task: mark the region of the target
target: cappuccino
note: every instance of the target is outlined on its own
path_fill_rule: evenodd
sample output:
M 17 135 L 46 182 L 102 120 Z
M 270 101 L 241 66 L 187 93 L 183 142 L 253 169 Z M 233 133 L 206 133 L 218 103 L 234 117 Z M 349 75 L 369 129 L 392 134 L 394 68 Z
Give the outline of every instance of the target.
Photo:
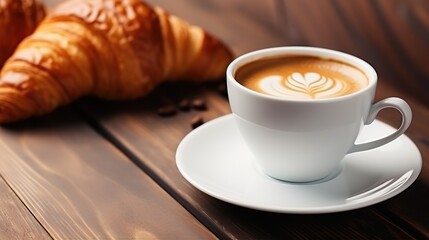
M 323 99 L 339 97 L 356 92 L 366 87 L 369 83 L 368 77 L 363 71 L 349 64 L 335 60 L 303 55 L 293 55 L 289 56 L 282 56 L 257 60 L 244 65 L 238 68 L 235 74 L 236 80 L 244 86 L 254 91 L 265 94 L 280 97 L 292 99 Z

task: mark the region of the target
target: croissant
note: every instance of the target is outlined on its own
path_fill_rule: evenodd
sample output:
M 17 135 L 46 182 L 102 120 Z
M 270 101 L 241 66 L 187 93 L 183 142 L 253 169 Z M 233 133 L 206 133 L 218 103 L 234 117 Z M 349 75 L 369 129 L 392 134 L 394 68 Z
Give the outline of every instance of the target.
M 37 0 L 0 0 L 0 68 L 6 60 L 13 52 L 21 40 L 32 33 L 40 22 L 45 16 L 45 10 L 44 5 Z
M 76 0 L 66 2 L 57 7 L 50 15 L 45 18 L 33 34 L 24 40 L 4 66 L 0 75 L 0 122 L 5 123 L 51 112 L 58 107 L 69 103 L 84 95 L 91 95 L 102 99 L 115 100 L 139 98 L 146 95 L 163 81 L 188 80 L 198 82 L 214 80 L 223 77 L 225 69 L 232 59 L 232 53 L 222 42 L 199 27 L 191 25 L 177 17 L 170 14 L 158 7 L 152 7 L 140 0 Z

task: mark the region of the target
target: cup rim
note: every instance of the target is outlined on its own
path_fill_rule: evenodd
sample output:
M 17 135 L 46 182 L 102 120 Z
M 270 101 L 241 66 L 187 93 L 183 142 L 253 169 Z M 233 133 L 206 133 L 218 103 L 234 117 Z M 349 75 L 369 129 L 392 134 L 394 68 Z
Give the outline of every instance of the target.
M 252 95 L 265 98 L 279 101 L 294 102 L 335 102 L 345 100 L 361 94 L 364 92 L 368 91 L 377 84 L 377 74 L 374 68 L 367 62 L 357 57 L 347 53 L 336 50 L 326 48 L 305 46 L 285 46 L 281 47 L 274 47 L 261 49 L 249 52 L 242 55 L 233 60 L 227 67 L 226 74 L 227 81 L 242 90 Z M 347 95 L 330 98 L 318 99 L 296 99 L 286 98 L 260 93 L 245 87 L 236 80 L 234 74 L 238 68 L 246 64 L 263 58 L 281 56 L 285 55 L 305 55 L 326 58 L 341 61 L 352 65 L 362 70 L 368 79 L 368 85 L 357 91 Z

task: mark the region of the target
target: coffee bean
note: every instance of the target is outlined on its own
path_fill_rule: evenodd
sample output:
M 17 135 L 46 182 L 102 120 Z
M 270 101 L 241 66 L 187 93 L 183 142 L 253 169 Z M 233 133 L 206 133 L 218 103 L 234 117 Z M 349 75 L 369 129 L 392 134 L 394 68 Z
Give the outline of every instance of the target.
M 191 108 L 189 100 L 185 99 L 183 99 L 179 102 L 178 106 L 180 110 L 185 111 L 189 111 Z
M 200 98 L 199 98 L 192 100 L 192 107 L 196 110 L 202 111 L 207 110 L 207 105 L 205 100 Z
M 170 104 L 168 105 L 163 106 L 159 108 L 158 107 L 157 113 L 158 111 L 158 115 L 165 117 L 167 117 L 175 115 L 177 112 L 177 111 L 174 105 Z
M 198 115 L 194 117 L 191 120 L 191 127 L 194 129 L 202 125 L 203 123 L 204 125 L 204 118 L 202 116 Z
M 227 88 L 225 83 L 221 83 L 217 86 L 217 90 L 222 96 L 227 97 Z

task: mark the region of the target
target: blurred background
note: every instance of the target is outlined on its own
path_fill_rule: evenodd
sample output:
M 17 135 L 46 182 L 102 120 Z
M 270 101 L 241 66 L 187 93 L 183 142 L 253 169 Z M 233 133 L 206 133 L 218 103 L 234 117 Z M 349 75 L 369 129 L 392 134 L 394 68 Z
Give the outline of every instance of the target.
M 237 55 L 256 49 L 275 46 L 294 45 L 306 45 L 330 48 L 350 53 L 364 59 L 373 65 L 379 73 L 380 81 L 385 81 L 395 87 L 405 91 L 410 95 L 419 99 L 423 103 L 429 106 L 429 67 L 426 66 L 429 61 L 429 0 L 359 0 L 353 1 L 331 0 L 269 0 L 265 1 L 253 0 L 178 0 L 174 1 L 164 0 L 146 0 L 150 4 L 160 6 L 192 23 L 202 26 L 210 32 L 216 35 L 228 44 Z M 51 8 L 63 0 L 43 0 Z M 252 39 L 248 43 L 242 39 Z

